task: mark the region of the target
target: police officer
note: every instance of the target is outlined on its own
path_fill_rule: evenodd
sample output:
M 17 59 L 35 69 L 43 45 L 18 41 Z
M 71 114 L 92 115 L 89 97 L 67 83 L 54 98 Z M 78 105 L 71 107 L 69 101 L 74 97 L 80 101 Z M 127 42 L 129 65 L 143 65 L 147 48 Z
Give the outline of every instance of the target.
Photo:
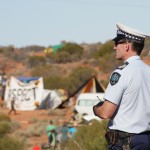
M 145 37 L 150 37 L 136 30 L 130 28 L 118 23 L 117 26 L 117 36 L 113 39 L 114 43 L 114 49 L 116 53 L 116 59 L 124 61 L 124 64 L 113 71 L 110 77 L 110 81 L 108 86 L 105 92 L 104 99 L 105 99 L 104 103 L 99 104 L 93 107 L 93 112 L 94 110 L 95 115 L 103 119 L 110 119 L 108 125 L 106 133 L 106 139 L 108 142 L 108 150 L 150 150 L 150 67 L 143 62 L 140 57 L 144 45 Z

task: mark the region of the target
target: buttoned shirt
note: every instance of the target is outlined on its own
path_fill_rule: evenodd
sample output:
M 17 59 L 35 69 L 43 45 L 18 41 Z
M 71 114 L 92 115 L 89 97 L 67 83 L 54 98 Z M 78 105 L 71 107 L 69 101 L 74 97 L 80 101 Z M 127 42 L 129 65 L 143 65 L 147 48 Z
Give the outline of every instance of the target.
M 131 133 L 139 133 L 147 131 L 150 131 L 150 67 L 142 61 L 140 57 L 138 56 L 133 56 L 129 58 L 128 58 L 124 64 L 124 65 L 116 69 L 112 74 L 110 80 L 110 82 L 105 92 L 104 98 L 109 101 L 117 105 L 118 107 L 116 111 L 110 121 L 108 125 L 109 128 L 112 129 L 123 131 Z

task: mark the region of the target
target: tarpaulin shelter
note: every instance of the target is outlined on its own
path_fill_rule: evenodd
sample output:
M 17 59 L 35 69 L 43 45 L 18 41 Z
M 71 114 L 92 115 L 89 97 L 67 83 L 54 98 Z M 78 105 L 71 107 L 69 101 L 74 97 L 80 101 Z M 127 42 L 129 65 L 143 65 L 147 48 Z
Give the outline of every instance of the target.
M 50 90 L 44 89 L 42 96 L 42 101 L 40 105 L 39 105 L 37 109 L 54 109 L 58 107 L 62 102 L 61 98 L 59 96 L 54 90 Z
M 83 84 L 79 87 L 78 87 L 76 91 L 69 95 L 69 97 L 62 103 L 60 107 L 64 107 L 62 106 L 64 105 L 68 102 L 71 97 L 75 97 L 77 98 L 80 93 L 104 93 L 105 91 L 105 87 L 100 83 L 98 81 L 95 76 L 93 76 L 90 78 Z
M 58 44 L 45 49 L 45 51 L 44 49 L 45 53 L 56 53 L 59 49 L 63 47 L 65 45 L 62 43 L 60 44 Z
M 24 83 L 28 83 L 35 80 L 37 80 L 41 77 L 18 77 L 17 79 L 22 82 Z

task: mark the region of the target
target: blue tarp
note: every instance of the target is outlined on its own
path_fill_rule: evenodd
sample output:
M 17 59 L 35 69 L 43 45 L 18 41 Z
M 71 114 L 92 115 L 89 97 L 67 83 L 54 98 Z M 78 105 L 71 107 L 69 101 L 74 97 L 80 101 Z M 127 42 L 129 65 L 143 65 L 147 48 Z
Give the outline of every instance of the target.
M 29 83 L 31 81 L 37 80 L 41 77 L 18 77 L 17 79 L 22 82 L 25 83 Z

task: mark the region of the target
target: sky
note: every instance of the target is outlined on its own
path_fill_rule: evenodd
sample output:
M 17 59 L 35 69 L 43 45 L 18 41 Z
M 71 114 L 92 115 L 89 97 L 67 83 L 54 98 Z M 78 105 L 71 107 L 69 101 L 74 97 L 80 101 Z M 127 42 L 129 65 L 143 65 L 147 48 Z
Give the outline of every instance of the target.
M 83 43 L 88 43 L 90 44 L 99 42 L 104 43 L 109 40 L 116 36 L 116 23 L 120 22 L 121 23 L 127 26 L 141 31 L 145 33 L 150 35 L 150 0 L 127 0 L 123 1 L 119 0 L 0 0 L 0 46 L 8 46 L 12 45 L 16 47 L 24 47 L 33 45 L 46 46 L 44 47 L 53 46 L 61 43 L 61 41 L 72 42 L 80 44 Z

